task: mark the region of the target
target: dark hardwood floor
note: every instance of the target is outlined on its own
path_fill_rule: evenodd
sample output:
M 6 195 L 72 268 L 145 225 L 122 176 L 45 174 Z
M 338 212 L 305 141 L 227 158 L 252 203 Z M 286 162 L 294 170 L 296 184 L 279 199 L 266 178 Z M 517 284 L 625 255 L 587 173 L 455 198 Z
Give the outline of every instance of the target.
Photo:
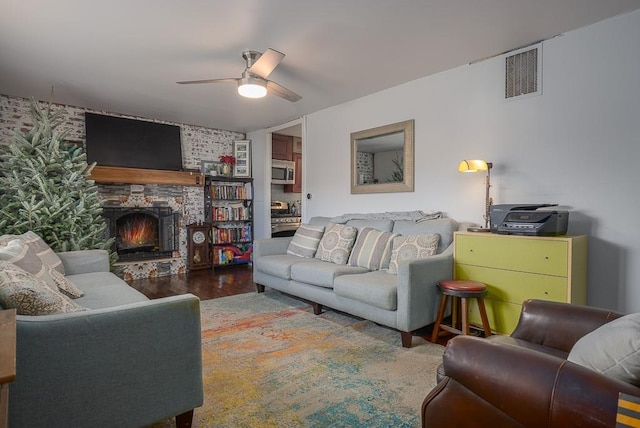
M 201 300 L 205 300 L 245 293 L 256 292 L 256 286 L 253 280 L 251 265 L 239 265 L 237 266 L 220 267 L 213 270 L 200 270 L 183 274 L 146 279 L 127 281 L 131 286 L 152 299 L 188 293 L 198 296 Z M 413 333 L 430 341 L 432 326 L 428 326 Z M 438 339 L 438 343 L 444 345 L 452 336 L 443 336 Z

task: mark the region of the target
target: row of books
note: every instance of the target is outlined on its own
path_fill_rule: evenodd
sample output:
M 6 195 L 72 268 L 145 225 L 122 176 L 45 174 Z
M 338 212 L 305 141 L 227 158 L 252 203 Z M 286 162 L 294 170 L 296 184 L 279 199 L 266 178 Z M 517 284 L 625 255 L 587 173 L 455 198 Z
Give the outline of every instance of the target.
M 244 184 L 230 185 L 211 185 L 211 195 L 213 199 L 252 199 L 251 186 L 248 182 Z
M 249 207 L 245 207 L 242 205 L 231 205 L 227 206 L 212 206 L 212 221 L 234 221 L 251 220 L 251 212 Z
M 250 242 L 252 239 L 251 224 L 247 224 L 241 227 L 212 227 L 212 244 L 221 244 L 237 242 Z
M 214 248 L 213 253 L 213 261 L 214 265 L 221 265 L 234 264 L 247 263 L 251 261 L 252 251 L 252 246 L 246 247 L 242 246 L 226 245 L 224 246 Z

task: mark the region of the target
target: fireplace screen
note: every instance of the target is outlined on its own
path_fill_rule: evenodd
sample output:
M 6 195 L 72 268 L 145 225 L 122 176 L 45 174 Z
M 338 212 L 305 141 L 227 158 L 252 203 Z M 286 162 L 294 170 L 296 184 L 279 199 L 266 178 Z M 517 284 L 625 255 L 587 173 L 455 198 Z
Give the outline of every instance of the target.
M 104 208 L 104 215 L 107 222 L 109 237 L 116 238 L 112 248 L 118 255 L 118 261 L 131 261 L 155 259 L 173 257 L 173 252 L 178 251 L 179 225 L 179 215 L 167 207 L 151 207 L 149 208 Z

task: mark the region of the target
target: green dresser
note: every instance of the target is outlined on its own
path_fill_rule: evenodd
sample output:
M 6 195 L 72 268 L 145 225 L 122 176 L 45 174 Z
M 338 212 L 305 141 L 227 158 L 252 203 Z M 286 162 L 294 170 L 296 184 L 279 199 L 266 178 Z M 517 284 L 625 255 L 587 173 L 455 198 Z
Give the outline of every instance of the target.
M 539 299 L 580 304 L 586 304 L 587 296 L 587 236 L 537 237 L 466 232 L 456 232 L 454 243 L 454 278 L 459 279 L 467 279 L 486 283 L 488 290 L 485 303 L 491 328 L 497 334 L 510 334 L 517 324 L 523 301 L 527 299 Z M 481 323 L 477 305 L 470 305 L 470 321 L 476 323 Z

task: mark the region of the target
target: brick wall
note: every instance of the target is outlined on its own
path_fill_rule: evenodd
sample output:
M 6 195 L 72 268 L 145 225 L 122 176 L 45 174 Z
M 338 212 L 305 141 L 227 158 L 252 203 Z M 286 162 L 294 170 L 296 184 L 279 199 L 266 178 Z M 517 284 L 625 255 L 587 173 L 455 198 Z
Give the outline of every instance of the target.
M 132 201 L 139 200 L 141 204 L 169 204 L 182 211 L 183 220 L 180 233 L 180 257 L 169 261 L 148 261 L 123 265 L 122 274 L 126 279 L 134 279 L 175 274 L 186 271 L 186 224 L 204 220 L 203 188 L 197 187 L 145 185 L 141 193 L 137 188 L 133 193 L 130 185 L 99 185 L 100 193 L 106 204 L 111 205 L 122 198 Z M 219 156 L 232 154 L 233 141 L 243 139 L 247 136 L 243 133 L 149 119 L 58 104 L 51 107 L 56 110 L 64 109 L 66 118 L 58 131 L 67 130 L 67 140 L 78 145 L 84 145 L 85 137 L 84 112 L 90 112 L 113 115 L 133 119 L 151 120 L 155 122 L 181 126 L 181 134 L 183 169 L 199 169 L 201 160 L 218 160 Z M 9 145 L 15 132 L 29 130 L 32 126 L 30 114 L 30 101 L 24 98 L 14 97 L 0 94 L 0 145 Z

